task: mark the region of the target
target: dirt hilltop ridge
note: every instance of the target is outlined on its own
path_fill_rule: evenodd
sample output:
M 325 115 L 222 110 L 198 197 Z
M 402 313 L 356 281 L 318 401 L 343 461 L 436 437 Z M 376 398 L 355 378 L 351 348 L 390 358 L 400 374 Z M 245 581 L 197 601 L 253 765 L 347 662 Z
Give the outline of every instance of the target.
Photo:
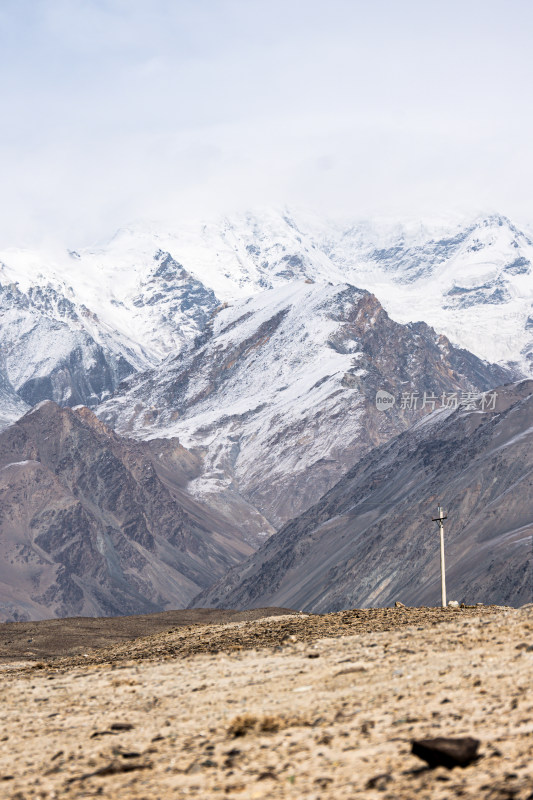
M 0 665 L 3 718 L 0 757 L 2 796 L 11 800 L 73 798 L 104 796 L 110 800 L 157 798 L 305 798 L 311 800 L 370 798 L 437 800 L 462 797 L 490 800 L 530 800 L 533 796 L 533 604 L 519 609 L 488 607 L 453 609 L 417 608 L 358 609 L 319 616 L 281 612 L 279 616 L 176 626 L 158 633 L 40 662 L 12 661 Z M 463 769 L 429 768 L 411 753 L 411 740 L 437 736 L 474 737 L 480 740 L 479 759 Z
M 111 647 L 146 636 L 156 636 L 173 628 L 203 625 L 218 625 L 230 622 L 250 621 L 261 618 L 298 613 L 289 609 L 272 608 L 239 611 L 233 610 L 207 609 L 173 610 L 149 614 L 112 617 L 74 617 L 0 624 L 0 663 L 25 660 L 29 662 L 85 654 L 89 650 Z
M 439 626 L 459 614 L 464 617 L 491 615 L 505 611 L 506 607 L 488 606 L 474 606 L 462 608 L 410 608 L 405 606 L 397 608 L 355 609 L 321 615 L 306 614 L 288 609 L 258 609 L 238 612 L 196 609 L 200 620 L 186 622 L 188 612 L 169 612 L 177 617 L 169 629 L 96 648 L 91 644 L 92 636 L 85 636 L 83 653 L 62 656 L 55 652 L 49 665 L 64 668 L 89 665 L 117 664 L 125 661 L 185 657 L 205 653 L 209 654 L 228 653 L 279 646 L 289 639 L 293 642 L 313 642 L 319 639 L 357 634 L 361 636 L 372 633 L 393 631 L 412 625 Z M 105 618 L 105 624 L 113 630 L 119 620 L 126 625 L 129 618 Z M 148 624 L 153 616 L 159 624 L 165 619 L 164 615 L 144 615 L 138 619 Z M 201 620 L 203 615 L 212 621 Z

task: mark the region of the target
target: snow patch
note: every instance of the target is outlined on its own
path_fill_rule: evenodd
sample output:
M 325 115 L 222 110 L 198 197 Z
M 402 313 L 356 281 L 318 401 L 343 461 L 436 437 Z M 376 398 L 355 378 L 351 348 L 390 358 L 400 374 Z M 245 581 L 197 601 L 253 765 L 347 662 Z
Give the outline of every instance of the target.
M 24 466 L 30 464 L 40 464 L 40 462 L 36 460 L 23 460 L 25 461 L 13 462 L 3 467 L 0 471 L 4 471 L 13 467 L 17 467 Z

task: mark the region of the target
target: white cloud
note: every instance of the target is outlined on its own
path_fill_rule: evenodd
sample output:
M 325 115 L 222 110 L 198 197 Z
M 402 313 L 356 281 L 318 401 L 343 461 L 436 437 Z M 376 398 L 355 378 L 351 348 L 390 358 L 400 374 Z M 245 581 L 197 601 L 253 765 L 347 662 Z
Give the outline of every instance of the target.
M 0 67 L 2 71 L 0 153 L 3 198 L 0 231 L 2 246 L 21 244 L 53 235 L 79 245 L 105 235 L 132 217 L 210 212 L 245 205 L 293 203 L 358 214 L 406 213 L 490 207 L 533 219 L 531 141 L 533 113 L 529 101 L 533 61 L 529 44 L 533 7 L 527 0 L 435 4 L 413 0 L 329 0 L 205 0 L 201 3 L 181 0 L 16 0 L 7 0 L 0 8 Z

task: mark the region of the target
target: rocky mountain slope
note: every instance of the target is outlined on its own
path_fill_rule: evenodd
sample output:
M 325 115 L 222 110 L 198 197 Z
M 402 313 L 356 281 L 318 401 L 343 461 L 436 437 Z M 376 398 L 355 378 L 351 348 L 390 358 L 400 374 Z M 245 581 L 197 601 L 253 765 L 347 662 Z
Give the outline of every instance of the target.
M 55 616 L 80 615 L 93 616 L 145 612 L 183 606 L 199 591 L 252 551 L 228 521 L 194 501 L 184 490 L 188 480 L 198 472 L 198 460 L 173 440 L 144 443 L 119 438 L 86 408 L 64 409 L 47 400 L 0 434 L 0 619 L 40 619 Z
M 122 270 L 106 262 L 113 260 L 113 249 L 106 251 L 107 261 L 96 252 L 90 265 L 81 261 L 80 253 L 61 254 L 49 263 L 47 257 L 17 252 L 7 254 L 7 263 L 0 263 L 0 344 L 8 377 L 20 397 L 31 406 L 47 398 L 67 407 L 82 403 L 93 407 L 112 393 L 120 381 L 129 374 L 157 364 L 170 352 L 176 353 L 202 330 L 210 313 L 219 304 L 213 293 L 196 280 L 166 253 L 154 246 L 150 253 L 129 253 Z M 141 276 L 136 268 L 136 259 L 142 261 Z
M 116 431 L 140 438 L 176 436 L 203 458 L 203 474 L 189 485 L 190 490 L 218 505 L 247 530 L 253 542 L 315 503 L 365 452 L 406 428 L 431 407 L 423 403 L 425 393 L 441 404 L 443 395 L 461 400 L 462 392 L 483 391 L 509 378 L 509 373 L 454 347 L 425 324 L 405 326 L 393 322 L 375 297 L 348 284 L 295 281 L 219 309 L 194 345 L 158 368 L 125 381 L 110 400 L 100 406 L 97 414 Z M 384 389 L 398 400 L 394 409 L 386 413 L 376 407 L 376 393 Z
M 533 565 L 533 380 L 498 389 L 494 410 L 460 409 L 429 414 L 408 431 L 368 454 L 319 502 L 272 537 L 247 561 L 235 568 L 216 585 L 193 600 L 192 605 L 242 608 L 275 604 L 318 611 L 387 604 L 398 599 L 408 604 L 438 604 L 440 597 L 439 547 L 436 526 L 431 520 L 439 503 L 449 512 L 445 530 L 448 597 L 462 601 L 519 605 L 531 601 Z

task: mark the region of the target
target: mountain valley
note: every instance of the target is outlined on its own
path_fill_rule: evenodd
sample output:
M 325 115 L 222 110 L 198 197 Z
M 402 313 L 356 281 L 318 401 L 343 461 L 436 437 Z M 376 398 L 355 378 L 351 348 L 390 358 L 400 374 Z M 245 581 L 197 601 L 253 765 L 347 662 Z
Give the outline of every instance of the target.
M 533 238 L 502 215 L 420 222 L 325 220 L 303 212 L 269 210 L 187 224 L 181 220 L 166 234 L 160 225 L 141 224 L 122 229 L 107 243 L 87 249 L 0 252 L 0 435 L 2 450 L 2 547 L 5 549 L 1 584 L 4 617 L 26 619 L 42 615 L 140 613 L 188 604 L 199 593 L 202 602 L 249 605 L 264 602 L 328 609 L 387 602 L 403 587 L 410 602 L 435 602 L 435 565 L 421 544 L 421 556 L 409 557 L 409 576 L 401 579 L 386 559 L 397 564 L 406 556 L 381 546 L 382 526 L 395 519 L 410 554 L 422 531 L 408 522 L 408 508 L 422 519 L 439 494 L 448 495 L 451 513 L 483 472 L 460 471 L 460 479 L 442 474 L 438 448 L 430 446 L 447 419 L 500 419 L 471 409 L 497 387 L 499 401 L 528 385 L 518 382 L 530 374 L 533 348 Z M 508 503 L 497 507 L 503 526 L 478 562 L 453 568 L 455 593 L 462 594 L 470 568 L 478 584 L 499 602 L 519 603 L 525 597 L 528 483 L 517 481 L 517 507 L 523 508 L 521 539 Z M 379 508 L 378 491 L 359 531 L 351 517 L 362 510 L 356 501 L 341 519 L 350 527 L 348 551 L 337 561 L 338 537 L 349 536 L 337 518 L 335 493 L 355 491 L 369 462 L 381 475 L 383 452 L 393 459 L 393 471 L 414 470 L 423 487 L 432 473 L 435 486 L 416 497 L 406 496 L 403 516 Z M 453 428 L 450 464 L 459 452 L 471 468 L 485 451 L 460 445 L 461 427 Z M 469 509 L 468 553 L 482 519 Z M 418 473 L 412 450 L 422 445 L 427 451 L 423 473 Z M 56 450 L 42 449 L 40 426 L 57 442 Z M 525 400 L 521 434 L 526 439 L 530 409 Z M 479 570 L 488 570 L 494 544 L 496 561 L 486 582 Z M 324 497 L 332 522 L 322 531 Z M 309 592 L 319 561 L 321 585 Z M 424 574 L 423 586 L 415 588 L 415 575 Z

